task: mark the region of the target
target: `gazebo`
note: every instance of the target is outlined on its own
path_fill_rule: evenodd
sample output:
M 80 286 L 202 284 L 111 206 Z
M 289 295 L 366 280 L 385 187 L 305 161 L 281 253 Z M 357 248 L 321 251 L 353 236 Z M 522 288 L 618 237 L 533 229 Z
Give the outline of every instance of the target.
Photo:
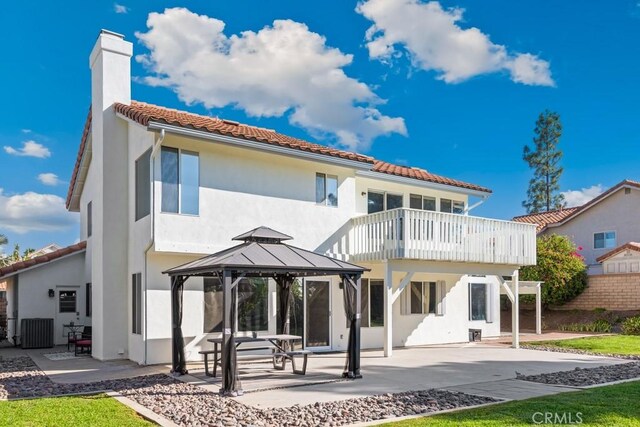
M 281 330 L 285 333 L 289 333 L 289 309 L 292 297 L 291 288 L 296 278 L 314 276 L 339 276 L 342 281 L 344 296 L 344 306 L 350 329 L 347 352 L 347 362 L 343 376 L 350 378 L 361 378 L 360 367 L 361 275 L 368 269 L 320 254 L 282 243 L 293 238 L 267 227 L 259 227 L 232 239 L 243 242 L 236 246 L 170 269 L 162 273 L 170 275 L 171 281 L 172 329 L 172 374 L 187 374 L 182 327 L 183 299 L 184 282 L 190 277 L 218 277 L 222 285 L 223 314 L 222 319 L 222 379 L 221 394 L 234 395 L 242 391 L 241 384 L 238 377 L 236 344 L 237 324 L 235 311 L 239 282 L 244 278 L 267 277 L 272 278 L 279 288 L 280 294 Z

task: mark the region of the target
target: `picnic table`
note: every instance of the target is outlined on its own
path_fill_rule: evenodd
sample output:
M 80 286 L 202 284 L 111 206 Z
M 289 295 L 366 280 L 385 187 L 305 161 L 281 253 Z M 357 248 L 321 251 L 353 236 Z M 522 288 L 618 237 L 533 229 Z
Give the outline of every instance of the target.
M 235 341 L 236 349 L 242 345 L 247 343 L 266 342 L 271 344 L 271 347 L 257 346 L 247 346 L 239 351 L 246 351 L 271 349 L 273 358 L 274 368 L 281 370 L 285 369 L 286 360 L 291 360 L 292 362 L 294 373 L 303 374 L 306 372 L 307 357 L 311 352 L 307 350 L 293 350 L 293 345 L 295 341 L 302 340 L 301 336 L 286 334 L 276 334 L 272 335 L 248 336 L 235 337 Z M 217 366 L 221 364 L 221 350 L 223 337 L 209 338 L 207 341 L 214 344 L 214 349 L 207 351 L 199 351 L 204 355 L 205 367 L 205 375 L 216 377 Z M 299 370 L 296 369 L 294 356 L 304 356 L 303 369 Z M 213 354 L 213 374 L 209 373 L 208 360 L 208 354 Z M 280 364 L 277 363 L 277 359 L 280 359 Z

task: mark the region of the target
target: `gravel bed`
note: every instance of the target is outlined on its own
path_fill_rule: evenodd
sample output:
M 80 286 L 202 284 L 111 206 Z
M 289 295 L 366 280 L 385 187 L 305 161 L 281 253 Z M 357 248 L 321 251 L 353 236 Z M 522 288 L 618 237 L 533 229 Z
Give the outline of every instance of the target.
M 526 344 L 522 344 L 521 348 L 536 350 L 555 352 L 598 356 L 616 358 L 631 360 L 640 360 L 640 356 L 636 355 L 626 355 L 603 353 L 592 352 L 587 350 L 575 349 L 552 346 L 534 345 Z
M 603 366 L 592 368 L 575 368 L 574 370 L 525 376 L 518 373 L 517 379 L 547 384 L 552 384 L 574 386 L 580 387 L 606 383 L 637 378 L 640 379 L 640 362 L 632 362 L 615 365 Z
M 496 399 L 436 389 L 388 394 L 301 406 L 297 405 L 285 408 L 261 409 L 245 405 L 232 398 L 225 398 L 199 387 L 179 381 L 167 375 L 153 375 L 124 379 L 81 384 L 54 384 L 27 356 L 9 359 L 0 359 L 0 398 L 37 397 L 74 393 L 88 393 L 93 391 L 114 390 L 179 425 L 226 426 L 334 426 L 418 414 L 424 414 L 444 410 L 495 402 Z

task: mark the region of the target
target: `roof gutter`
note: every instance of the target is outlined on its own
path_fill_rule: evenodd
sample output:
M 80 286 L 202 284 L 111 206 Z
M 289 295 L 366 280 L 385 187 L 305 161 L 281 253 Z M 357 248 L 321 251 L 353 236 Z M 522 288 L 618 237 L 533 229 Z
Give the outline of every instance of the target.
M 368 170 L 364 170 L 362 171 L 357 171 L 355 175 L 369 178 L 383 180 L 404 184 L 438 190 L 452 192 L 479 197 L 485 199 L 489 197 L 491 193 L 483 191 L 468 189 L 451 185 L 435 183 L 418 179 L 406 177 Z
M 358 170 L 369 170 L 373 166 L 373 162 L 368 162 L 352 160 L 283 147 L 262 142 L 258 142 L 240 138 L 217 134 L 158 122 L 150 121 L 147 127 L 149 131 L 165 131 L 177 135 L 217 142 L 239 147 L 262 151 L 263 152 L 270 152 L 286 156 L 335 165 L 352 168 Z

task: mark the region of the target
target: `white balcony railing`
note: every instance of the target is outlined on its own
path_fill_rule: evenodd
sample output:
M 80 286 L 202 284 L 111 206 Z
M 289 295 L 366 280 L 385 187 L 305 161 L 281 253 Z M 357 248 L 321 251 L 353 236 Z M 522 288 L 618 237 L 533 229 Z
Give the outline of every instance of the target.
M 536 261 L 536 232 L 535 225 L 507 221 L 497 220 L 446 213 L 401 208 L 357 217 L 352 220 L 353 226 L 350 235 L 350 259 L 357 261 L 373 261 L 387 259 L 415 259 L 517 265 L 533 265 Z

